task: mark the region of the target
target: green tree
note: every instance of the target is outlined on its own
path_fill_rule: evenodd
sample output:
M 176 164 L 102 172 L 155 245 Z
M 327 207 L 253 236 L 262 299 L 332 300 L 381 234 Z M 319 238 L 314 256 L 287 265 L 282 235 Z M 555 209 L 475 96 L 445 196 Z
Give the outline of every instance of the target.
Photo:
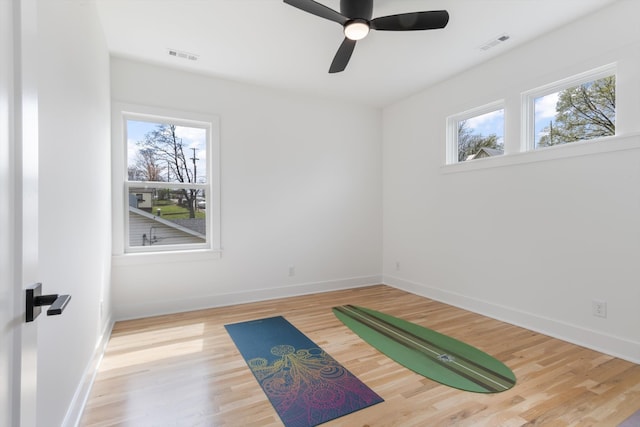
M 185 149 L 182 139 L 176 135 L 176 125 L 160 124 L 152 131 L 148 132 L 143 140 L 138 142 L 139 150 L 139 156 L 147 160 L 146 164 L 156 173 L 151 181 L 166 181 L 186 183 L 196 183 L 195 154 L 194 150 L 194 158 L 188 158 L 185 154 Z M 196 208 L 196 197 L 199 191 L 195 189 L 181 189 L 179 192 L 189 212 L 189 218 L 195 218 Z M 162 171 L 167 172 L 165 177 L 160 176 Z
M 466 120 L 458 121 L 458 136 L 457 140 L 458 144 L 458 162 L 463 162 L 471 155 L 477 154 L 481 148 L 489 148 L 502 150 L 503 146 L 499 143 L 497 135 L 493 134 L 486 136 L 472 132 L 474 131 L 470 128 L 469 128 Z
M 556 104 L 556 111 L 555 122 L 551 121 L 548 127 L 544 129 L 544 134 L 540 139 L 538 145 L 543 147 L 608 136 L 615 135 L 615 76 L 610 76 L 561 91 Z

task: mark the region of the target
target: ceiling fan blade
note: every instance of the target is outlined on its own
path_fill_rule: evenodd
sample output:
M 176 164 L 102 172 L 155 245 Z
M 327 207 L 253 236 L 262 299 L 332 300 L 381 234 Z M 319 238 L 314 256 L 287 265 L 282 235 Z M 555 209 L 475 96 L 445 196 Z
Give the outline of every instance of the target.
M 312 0 L 284 0 L 285 3 L 314 15 L 336 22 L 342 25 L 344 25 L 349 19 L 336 11 L 328 7 L 316 2 Z
M 356 41 L 346 38 L 345 38 L 338 50 L 333 60 L 328 73 L 335 73 L 343 71 L 346 67 L 354 50 L 356 43 Z
M 387 31 L 410 31 L 419 30 L 440 29 L 445 27 L 449 20 L 449 13 L 445 10 L 431 11 L 407 13 L 381 17 L 371 20 L 370 25 L 371 29 Z

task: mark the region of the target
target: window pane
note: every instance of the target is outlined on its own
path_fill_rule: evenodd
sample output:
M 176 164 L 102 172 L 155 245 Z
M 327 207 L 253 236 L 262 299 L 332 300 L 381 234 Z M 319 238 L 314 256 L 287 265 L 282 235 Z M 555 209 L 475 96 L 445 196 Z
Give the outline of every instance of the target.
M 603 78 L 569 88 L 534 99 L 535 124 L 535 149 L 602 137 L 615 135 L 615 75 Z
M 458 121 L 457 126 L 458 162 L 496 156 L 504 154 L 504 109 L 494 111 Z
M 130 187 L 128 200 L 129 236 L 129 247 L 193 244 L 206 244 L 206 199 L 202 189 L 147 188 L 143 187 Z
M 128 181 L 151 181 L 160 182 L 207 183 L 206 155 L 206 129 L 202 128 L 183 126 L 167 123 L 149 122 L 133 120 L 127 120 L 127 159 Z

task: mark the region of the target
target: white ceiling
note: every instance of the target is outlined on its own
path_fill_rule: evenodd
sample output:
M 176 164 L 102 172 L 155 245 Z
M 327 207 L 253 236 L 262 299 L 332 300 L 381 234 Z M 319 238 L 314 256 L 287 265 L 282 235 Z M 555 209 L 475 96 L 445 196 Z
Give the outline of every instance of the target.
M 96 0 L 110 52 L 114 55 L 190 70 L 240 82 L 331 97 L 378 107 L 387 105 L 537 37 L 601 8 L 615 0 L 374 0 L 374 17 L 415 11 L 447 9 L 451 17 L 446 29 L 414 32 L 372 32 L 357 45 L 347 69 L 342 73 L 328 74 L 328 69 L 336 51 L 344 37 L 339 24 L 308 14 L 279 0 Z M 506 33 L 511 38 L 486 52 L 478 47 Z M 199 55 L 196 62 L 168 55 L 168 48 Z M 339 0 L 320 0 L 325 5 L 339 11 Z

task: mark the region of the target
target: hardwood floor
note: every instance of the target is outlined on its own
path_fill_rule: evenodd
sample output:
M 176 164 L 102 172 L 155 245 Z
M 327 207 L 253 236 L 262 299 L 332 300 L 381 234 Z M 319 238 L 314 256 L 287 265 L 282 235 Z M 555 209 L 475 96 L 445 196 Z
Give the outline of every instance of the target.
M 80 426 L 282 426 L 280 420 L 224 328 L 225 324 L 271 316 L 282 315 L 383 398 L 384 402 L 324 424 L 330 426 L 616 426 L 640 408 L 640 366 L 518 327 L 385 286 L 370 287 L 219 308 L 116 323 L 81 422 Z M 501 360 L 516 373 L 517 383 L 511 390 L 495 394 L 480 394 L 461 391 L 436 383 L 402 367 L 363 342 L 332 314 L 331 306 L 356 304 L 385 312 L 436 330 L 473 345 Z

